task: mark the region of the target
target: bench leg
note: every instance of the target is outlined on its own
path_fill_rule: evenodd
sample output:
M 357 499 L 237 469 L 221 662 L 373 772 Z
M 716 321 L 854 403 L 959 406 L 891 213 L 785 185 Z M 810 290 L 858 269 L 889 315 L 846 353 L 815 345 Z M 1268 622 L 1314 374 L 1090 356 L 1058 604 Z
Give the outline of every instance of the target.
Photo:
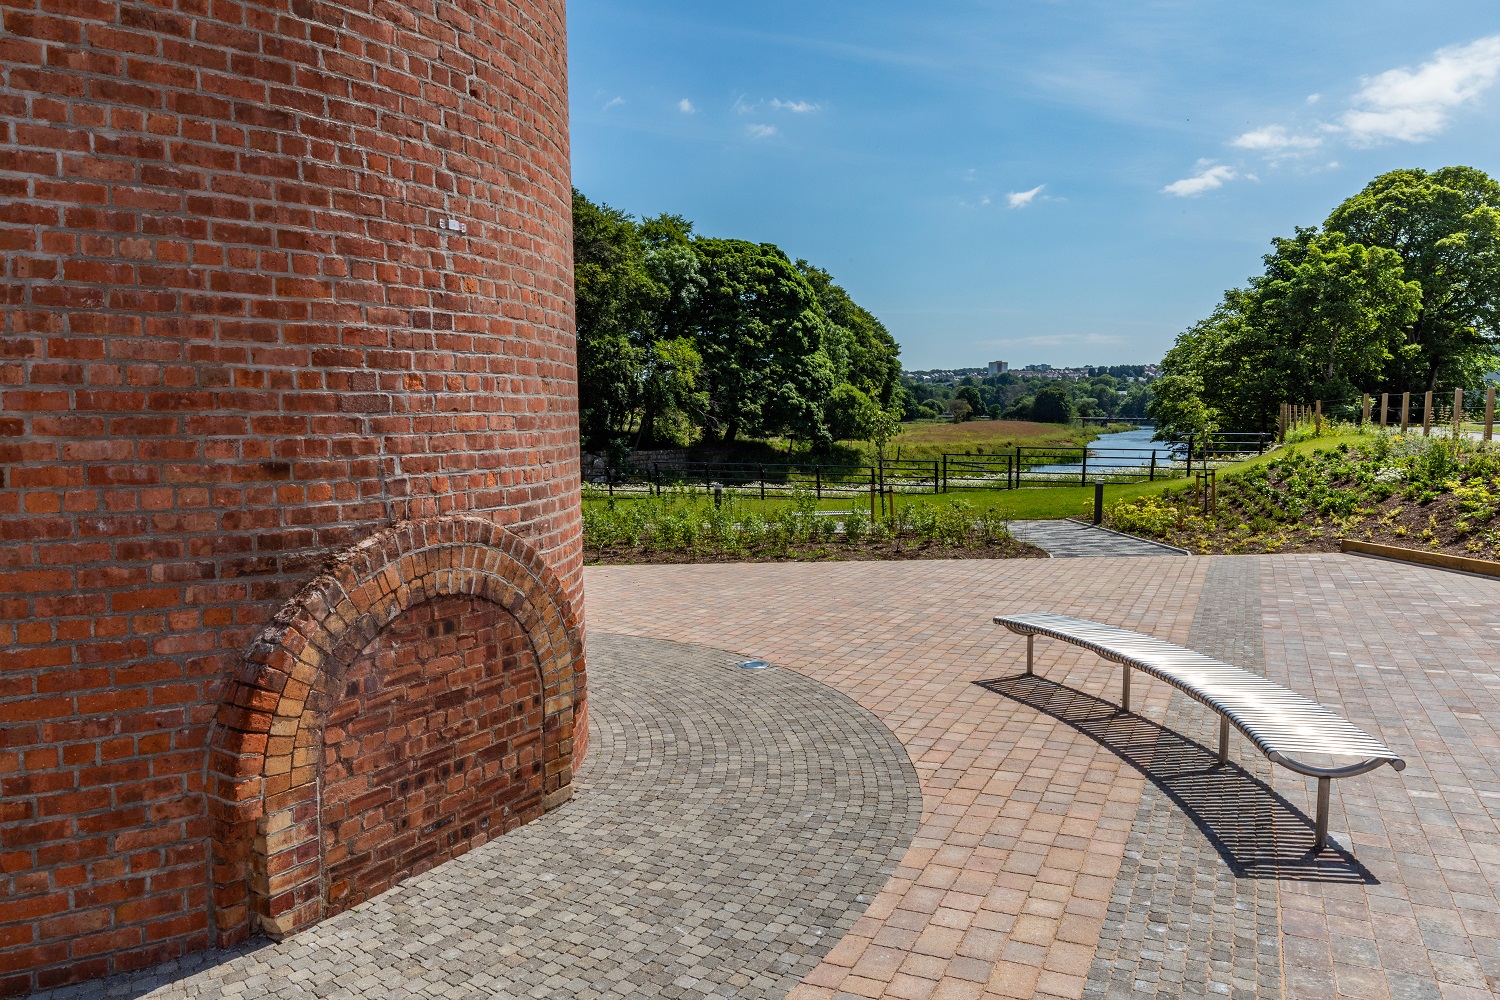
M 1033 654 L 1034 640 L 1035 636 L 1032 634 L 1027 634 L 1026 676 L 1033 676 Z
M 1219 743 L 1218 762 L 1219 766 L 1225 766 L 1228 762 L 1229 728 L 1229 721 L 1226 716 L 1221 716 L 1220 724 Z
M 1128 715 L 1131 711 L 1131 667 L 1128 665 L 1122 665 L 1122 712 Z
M 1328 814 L 1330 801 L 1331 779 L 1327 777 L 1318 777 L 1317 807 L 1315 825 L 1314 851 L 1321 851 L 1326 848 L 1328 831 Z

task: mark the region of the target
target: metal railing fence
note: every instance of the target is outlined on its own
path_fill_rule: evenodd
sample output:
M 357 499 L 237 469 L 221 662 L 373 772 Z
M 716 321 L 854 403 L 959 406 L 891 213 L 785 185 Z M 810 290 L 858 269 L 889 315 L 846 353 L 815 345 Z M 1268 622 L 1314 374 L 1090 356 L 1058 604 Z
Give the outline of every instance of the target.
M 801 487 L 819 498 L 850 496 L 866 492 L 939 493 L 962 490 L 1085 485 L 1091 482 L 1128 483 L 1190 477 L 1197 470 L 1224 465 L 1246 455 L 1263 452 L 1273 437 L 1268 434 L 1218 434 L 1208 438 L 1121 449 L 1023 446 L 988 455 L 946 453 L 935 459 L 890 460 L 870 465 L 803 463 L 710 463 L 676 462 L 667 465 L 617 466 L 590 478 L 590 483 L 611 493 L 659 493 L 682 487 L 720 488 L 728 493 L 764 499 L 791 496 Z

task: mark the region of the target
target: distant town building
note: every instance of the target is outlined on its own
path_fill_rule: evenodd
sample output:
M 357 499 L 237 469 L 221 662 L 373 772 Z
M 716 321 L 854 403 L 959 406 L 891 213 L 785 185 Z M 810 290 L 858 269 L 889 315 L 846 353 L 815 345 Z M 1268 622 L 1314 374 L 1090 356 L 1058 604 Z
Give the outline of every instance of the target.
M 988 375 L 993 376 L 1001 374 L 1007 371 L 1009 367 L 1008 363 L 1004 361 L 992 361 L 987 364 L 988 371 Z

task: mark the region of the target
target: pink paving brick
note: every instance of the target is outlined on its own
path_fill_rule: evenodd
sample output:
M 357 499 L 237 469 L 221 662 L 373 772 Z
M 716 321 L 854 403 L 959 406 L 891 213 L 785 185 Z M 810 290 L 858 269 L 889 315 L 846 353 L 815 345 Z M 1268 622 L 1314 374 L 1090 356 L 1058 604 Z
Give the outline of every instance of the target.
M 1043 610 L 1099 620 L 1186 644 L 1212 559 L 1165 557 L 995 562 L 800 564 L 591 568 L 586 571 L 589 629 L 704 644 L 768 659 L 843 691 L 887 724 L 907 750 L 922 782 L 924 821 L 901 869 L 842 943 L 796 992 L 798 997 L 905 996 L 915 989 L 901 955 L 920 957 L 934 995 L 977 981 L 976 968 L 986 966 L 985 997 L 1084 996 L 1106 910 L 1146 782 L 1140 773 L 1077 728 L 971 682 L 1019 673 L 1024 642 L 989 624 L 993 614 Z M 1280 907 L 1276 988 L 1289 997 L 1459 996 L 1500 989 L 1500 773 L 1500 582 L 1344 555 L 1236 557 L 1258 594 L 1265 671 L 1270 678 L 1322 701 L 1386 742 L 1409 762 L 1404 775 L 1387 769 L 1335 783 L 1333 832 L 1348 856 L 1283 870 L 1269 887 Z M 1064 643 L 1037 642 L 1037 672 L 1056 685 L 1117 702 L 1119 669 Z M 1235 754 L 1284 800 L 1276 842 L 1302 836 L 1295 812 L 1311 813 L 1310 782 L 1266 764 L 1241 743 Z M 1148 719 L 1161 718 L 1171 693 L 1137 674 L 1137 711 Z M 1153 995 L 1193 995 L 1165 978 L 1149 985 Z M 1368 878 L 1332 877 L 1345 862 Z

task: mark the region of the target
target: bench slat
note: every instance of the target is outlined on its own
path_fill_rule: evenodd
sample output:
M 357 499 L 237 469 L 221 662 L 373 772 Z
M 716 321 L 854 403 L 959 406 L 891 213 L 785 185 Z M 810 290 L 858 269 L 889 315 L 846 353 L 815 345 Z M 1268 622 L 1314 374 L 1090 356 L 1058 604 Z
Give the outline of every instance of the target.
M 995 622 L 1018 634 L 1043 635 L 1067 641 L 1163 680 L 1221 713 L 1265 755 L 1300 772 L 1316 776 L 1342 776 L 1390 762 L 1399 771 L 1405 763 L 1383 743 L 1317 702 L 1256 674 L 1149 635 L 1073 617 L 1045 612 L 1010 616 L 996 616 Z M 1305 764 L 1294 758 L 1307 754 L 1364 758 L 1364 765 L 1333 767 Z

